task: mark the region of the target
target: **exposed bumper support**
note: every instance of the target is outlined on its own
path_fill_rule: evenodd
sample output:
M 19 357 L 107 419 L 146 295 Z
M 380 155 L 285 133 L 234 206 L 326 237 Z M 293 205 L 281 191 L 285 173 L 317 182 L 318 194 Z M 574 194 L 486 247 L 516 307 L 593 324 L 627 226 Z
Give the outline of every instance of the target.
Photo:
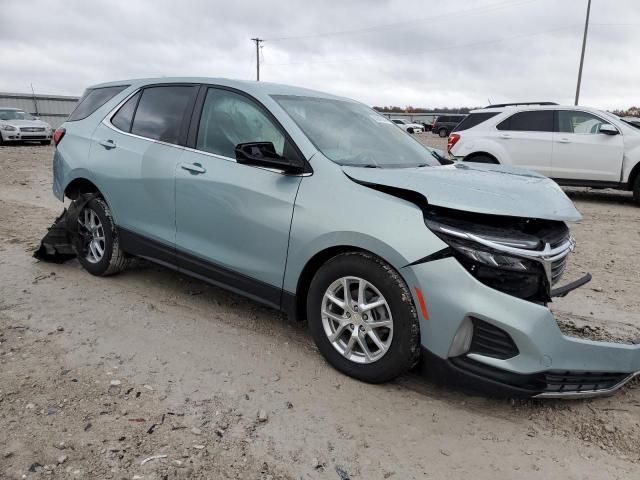
M 568 284 L 551 290 L 550 295 L 552 297 L 563 297 L 572 291 L 582 286 L 591 281 L 592 277 L 591 273 L 587 273 L 586 275 Z

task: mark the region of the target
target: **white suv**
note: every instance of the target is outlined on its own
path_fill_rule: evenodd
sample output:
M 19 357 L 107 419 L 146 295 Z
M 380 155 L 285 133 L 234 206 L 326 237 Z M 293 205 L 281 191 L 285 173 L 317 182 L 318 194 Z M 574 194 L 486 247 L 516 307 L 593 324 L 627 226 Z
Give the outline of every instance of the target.
M 640 203 L 640 127 L 607 112 L 587 107 L 561 106 L 547 102 L 534 104 L 503 104 L 472 111 L 468 117 L 456 127 L 449 137 L 448 150 L 456 159 L 485 163 L 496 163 L 521 167 L 538 172 L 551 178 L 561 185 L 603 188 L 614 188 L 633 191 L 636 202 Z
M 410 122 L 406 120 L 402 119 L 391 119 L 392 122 L 409 133 L 422 133 L 424 130 L 424 126 L 420 124 Z

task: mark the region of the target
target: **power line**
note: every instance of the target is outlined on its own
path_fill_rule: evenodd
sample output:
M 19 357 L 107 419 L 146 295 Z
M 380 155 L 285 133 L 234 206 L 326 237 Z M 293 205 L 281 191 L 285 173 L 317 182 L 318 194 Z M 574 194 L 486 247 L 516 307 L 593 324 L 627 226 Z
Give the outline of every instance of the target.
M 408 56 L 414 56 L 423 55 L 435 51 L 439 51 L 494 44 L 510 40 L 535 36 L 542 35 L 559 31 L 573 29 L 583 24 L 574 24 L 544 31 L 517 35 L 479 42 L 452 45 L 448 44 L 414 52 L 406 52 L 368 57 L 355 57 L 343 59 L 320 61 L 307 61 L 279 63 L 264 63 L 264 65 L 271 66 L 307 65 L 314 64 L 334 64 L 359 62 L 377 60 L 383 58 L 390 58 Z
M 420 23 L 430 20 L 445 17 L 455 16 L 456 18 L 462 15 L 503 8 L 508 8 L 534 2 L 539 0 L 520 0 L 516 1 L 505 1 L 493 4 L 484 5 L 461 10 L 448 12 L 444 13 L 401 22 L 364 27 L 356 29 L 301 35 L 267 38 L 266 41 L 270 42 L 274 42 L 334 36 L 339 36 L 357 34 L 376 33 L 382 30 L 394 29 L 413 24 Z

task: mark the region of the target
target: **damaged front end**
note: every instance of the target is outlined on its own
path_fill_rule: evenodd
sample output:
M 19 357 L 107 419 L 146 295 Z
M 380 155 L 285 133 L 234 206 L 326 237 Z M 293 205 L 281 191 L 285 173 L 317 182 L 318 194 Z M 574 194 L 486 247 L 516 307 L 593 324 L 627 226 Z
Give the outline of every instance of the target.
M 490 287 L 513 296 L 546 305 L 554 296 L 564 296 L 572 290 L 588 282 L 592 277 L 588 274 L 566 286 L 555 289 L 565 270 L 568 256 L 574 249 L 575 243 L 565 223 L 561 221 L 523 218 L 463 212 L 429 205 L 425 212 L 425 223 L 439 238 L 449 245 L 446 253 L 456 258 L 477 280 Z

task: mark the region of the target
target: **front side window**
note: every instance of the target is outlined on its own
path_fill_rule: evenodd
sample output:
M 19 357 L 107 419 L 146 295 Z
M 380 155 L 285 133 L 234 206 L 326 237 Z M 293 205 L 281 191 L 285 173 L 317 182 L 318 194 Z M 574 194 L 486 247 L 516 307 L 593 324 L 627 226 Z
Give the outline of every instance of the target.
M 432 150 L 424 146 L 385 117 L 365 105 L 354 102 L 334 99 L 300 96 L 278 95 L 272 96 L 324 156 L 341 165 L 350 166 L 392 168 L 415 167 L 439 164 L 432 154 Z
M 120 86 L 116 86 L 91 89 L 87 89 L 78 103 L 76 107 L 66 121 L 75 121 L 84 119 L 93 113 L 116 95 L 128 87 L 128 85 L 124 85 Z
M 515 114 L 503 121 L 496 126 L 497 130 L 520 131 L 545 132 L 553 132 L 553 111 L 547 110 L 537 110 L 535 111 L 528 111 L 515 113 Z
M 131 133 L 152 139 L 174 144 L 178 143 L 182 127 L 189 112 L 188 111 L 197 89 L 192 86 L 160 86 L 145 88 L 139 101 L 132 124 Z
M 577 111 L 558 111 L 558 131 L 562 133 L 589 134 L 598 134 L 601 126 L 609 123 L 589 113 Z
M 196 145 L 197 149 L 235 159 L 235 148 L 238 144 L 258 142 L 269 142 L 273 143 L 276 153 L 281 156 L 283 155 L 285 140 L 283 133 L 255 102 L 248 98 L 237 93 L 222 89 L 210 88 L 207 93 L 203 106 L 198 132 Z

